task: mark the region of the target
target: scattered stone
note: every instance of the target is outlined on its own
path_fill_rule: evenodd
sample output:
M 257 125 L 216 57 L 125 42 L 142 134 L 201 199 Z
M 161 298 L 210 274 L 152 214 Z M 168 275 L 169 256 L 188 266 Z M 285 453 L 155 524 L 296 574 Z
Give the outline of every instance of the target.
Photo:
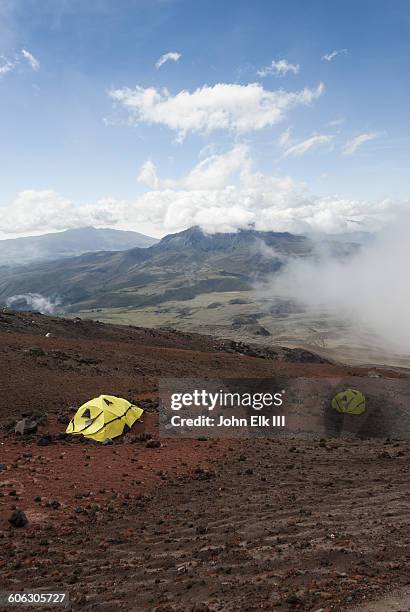
M 61 412 L 57 414 L 57 421 L 60 423 L 65 424 L 69 422 L 70 418 L 65 413 Z
M 323 559 L 320 559 L 320 565 L 324 567 L 327 567 L 332 565 L 332 563 L 329 559 L 325 558 L 321 558 Z
M 147 432 L 142 432 L 142 433 L 138 435 L 133 437 L 130 441 L 134 443 L 147 441 L 149 440 L 153 437 L 151 433 Z
M 37 423 L 39 425 L 44 425 L 47 423 L 48 419 L 48 415 L 46 414 L 33 414 L 32 417 Z
M 215 477 L 215 472 L 214 472 L 199 467 L 194 470 L 194 479 L 199 480 L 209 480 Z
M 287 603 L 293 606 L 301 606 L 303 603 L 303 599 L 297 594 L 290 594 L 286 599 L 286 603 Z
M 40 446 L 47 446 L 51 444 L 52 442 L 52 438 L 50 434 L 43 436 L 38 440 L 37 445 Z
M 18 528 L 24 527 L 28 524 L 28 520 L 24 512 L 20 510 L 15 510 L 11 515 L 9 519 L 8 519 L 10 524 L 15 527 Z
M 42 539 L 39 541 L 39 545 L 42 546 L 48 546 L 50 544 L 49 540 L 46 539 Z
M 377 371 L 372 370 L 368 372 L 368 377 L 373 378 L 381 378 L 381 375 L 376 372 Z
M 35 356 L 45 356 L 46 353 L 45 352 L 41 347 L 28 347 L 24 352 L 30 355 Z
M 14 429 L 15 433 L 22 435 L 32 434 L 36 432 L 38 427 L 37 421 L 28 417 L 22 419 L 17 422 Z
M 146 444 L 146 448 L 160 448 L 161 446 L 161 444 L 160 440 L 150 439 Z

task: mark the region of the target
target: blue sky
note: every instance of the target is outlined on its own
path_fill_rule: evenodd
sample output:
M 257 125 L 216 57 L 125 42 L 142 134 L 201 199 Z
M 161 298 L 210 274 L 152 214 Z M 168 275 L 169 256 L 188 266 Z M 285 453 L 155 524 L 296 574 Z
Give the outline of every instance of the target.
M 1 130 L 0 165 L 0 204 L 8 221 L 0 222 L 0 237 L 35 233 L 90 223 L 148 231 L 157 235 L 197 222 L 216 232 L 214 217 L 229 218 L 224 230 L 254 224 L 260 229 L 322 230 L 374 229 L 386 213 L 403 207 L 409 198 L 409 145 L 410 4 L 402 1 L 363 0 L 336 2 L 214 0 L 89 0 L 0 0 L 0 111 Z M 179 60 L 169 59 L 158 69 L 155 65 L 161 56 L 170 52 L 180 54 Z M 249 103 L 245 101 L 252 83 L 258 84 Z M 141 100 L 150 90 L 156 101 Z M 199 111 L 202 119 L 194 126 Z M 184 101 L 179 94 L 189 92 Z

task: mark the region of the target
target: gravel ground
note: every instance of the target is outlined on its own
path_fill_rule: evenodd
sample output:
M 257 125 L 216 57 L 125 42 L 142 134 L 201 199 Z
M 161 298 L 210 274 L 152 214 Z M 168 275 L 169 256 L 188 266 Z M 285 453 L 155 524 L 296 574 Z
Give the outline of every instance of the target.
M 408 588 L 410 572 L 409 523 L 409 441 L 390 438 L 311 440 L 282 439 L 222 440 L 158 440 L 156 405 L 158 376 L 185 375 L 250 377 L 276 375 L 291 378 L 361 377 L 366 384 L 393 385 L 398 396 L 409 382 L 401 373 L 380 371 L 373 380 L 367 370 L 323 363 L 309 363 L 261 358 L 223 350 L 208 338 L 201 341 L 195 336 L 60 321 L 34 315 L 8 316 L 8 323 L 0 322 L 0 366 L 2 390 L 0 404 L 0 591 L 30 589 L 68 591 L 74 610 L 258 610 L 408 610 Z M 103 446 L 61 436 L 71 408 L 107 390 L 139 401 L 146 409 L 144 422 L 115 444 Z M 33 436 L 17 437 L 9 427 L 18 417 L 34 412 L 47 415 L 47 420 Z M 15 509 L 24 511 L 29 524 L 18 529 L 7 521 Z

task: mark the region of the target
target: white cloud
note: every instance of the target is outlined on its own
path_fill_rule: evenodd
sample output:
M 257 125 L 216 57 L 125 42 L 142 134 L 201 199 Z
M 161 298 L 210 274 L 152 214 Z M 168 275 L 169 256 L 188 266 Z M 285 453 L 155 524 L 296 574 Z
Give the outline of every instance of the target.
M 291 145 L 292 142 L 291 129 L 289 128 L 286 130 L 279 136 L 278 143 L 281 148 L 286 148 Z
M 20 54 L 16 54 L 13 60 L 9 59 L 4 56 L 0 56 L 0 77 L 5 75 L 10 72 L 16 69 L 23 59 L 28 62 L 33 70 L 38 71 L 40 67 L 40 63 L 38 61 L 28 50 L 22 49 Z
M 57 297 L 56 299 L 52 300 L 40 294 L 36 293 L 30 293 L 26 294 L 20 294 L 14 295 L 6 299 L 6 306 L 11 307 L 18 302 L 25 302 L 27 305 L 27 309 L 38 311 L 44 314 L 53 314 L 56 310 L 61 304 L 61 299 Z
M 168 61 L 172 61 L 176 62 L 182 57 L 181 53 L 175 52 L 169 52 L 167 53 L 162 55 L 156 63 L 155 65 L 157 69 L 158 69 L 164 64 Z
M 331 52 L 323 55 L 321 59 L 329 62 L 333 60 L 335 58 L 340 55 L 347 55 L 349 50 L 345 49 L 341 49 L 339 50 L 334 50 Z
M 151 160 L 147 160 L 141 167 L 138 175 L 137 180 L 144 185 L 154 190 L 159 189 L 160 183 L 157 173 L 156 166 Z
M 21 53 L 24 59 L 27 60 L 31 67 L 34 71 L 38 71 L 40 67 L 40 64 L 38 60 L 28 51 L 22 48 Z
M 379 342 L 380 347 L 406 352 L 408 357 L 410 350 L 410 285 L 404 281 L 408 276 L 408 262 L 410 258 L 410 243 L 408 239 L 410 228 L 410 217 L 403 209 L 399 217 L 380 232 L 353 257 L 343 261 L 336 260 L 329 255 L 311 260 L 291 260 L 281 274 L 272 279 L 270 290 L 274 295 L 278 295 L 301 302 L 315 313 L 326 311 L 339 319 L 348 323 L 352 331 L 346 339 L 346 343 L 351 343 L 355 333 L 359 340 L 366 337 L 366 344 Z
M 298 74 L 300 69 L 300 64 L 295 64 L 289 63 L 287 59 L 282 59 L 277 61 L 273 60 L 270 65 L 261 69 L 257 71 L 258 76 L 265 77 L 272 74 L 276 74 L 278 76 L 283 76 L 290 72 L 294 74 Z
M 351 155 L 356 152 L 356 150 L 360 147 L 365 143 L 377 138 L 379 134 L 375 132 L 365 133 L 359 135 L 346 143 L 343 149 L 343 155 Z
M 338 127 L 344 123 L 345 122 L 345 118 L 340 118 L 329 121 L 327 125 L 331 127 Z
M 124 88 L 109 91 L 110 97 L 128 112 L 130 124 L 137 125 L 142 123 L 163 125 L 177 132 L 179 142 L 190 132 L 208 133 L 223 129 L 238 133 L 244 133 L 273 126 L 285 117 L 287 111 L 296 106 L 310 104 L 322 94 L 324 87 L 322 83 L 315 89 L 306 88 L 297 92 L 288 92 L 281 89 L 274 91 L 266 90 L 258 83 L 245 85 L 220 83 L 213 86 L 206 85 L 191 92 L 183 90 L 173 96 L 166 90 L 160 91 L 154 88 L 144 88 L 138 86 L 134 89 Z
M 138 181 L 150 188 L 155 190 L 183 188 L 187 190 L 217 190 L 233 183 L 240 173 L 251 167 L 251 162 L 248 149 L 245 145 L 237 145 L 227 152 L 223 154 L 212 154 L 202 160 L 185 176 L 180 179 L 169 179 L 161 180 L 158 176 L 155 164 L 150 160 L 146 161 L 141 168 L 138 177 Z
M 154 235 L 178 231 L 193 225 L 200 225 L 204 230 L 213 233 L 252 227 L 258 230 L 288 231 L 294 233 L 335 233 L 359 230 L 375 231 L 409 207 L 409 203 L 398 203 L 388 200 L 375 201 L 350 199 L 337 196 L 319 197 L 309 192 L 305 186 L 288 177 L 278 177 L 254 171 L 248 149 L 241 144 L 226 153 L 218 155 L 213 154 L 202 160 L 184 177 L 178 180 L 170 179 L 160 179 L 152 162 L 146 163 L 141 170 L 139 179 L 149 184 L 149 190 L 134 201 L 106 199 L 80 206 L 52 191 L 39 191 L 29 190 L 21 192 L 11 206 L 1 209 L 0 224 L 0 237 L 53 231 L 90 225 L 98 227 L 114 227 L 144 231 L 154 227 Z
M 334 135 L 322 135 L 318 134 L 292 145 L 287 148 L 284 153 L 284 157 L 288 157 L 291 156 L 295 157 L 299 157 L 303 155 L 309 151 L 318 149 L 326 146 L 329 151 L 332 147 L 332 143 L 334 139 Z M 283 137 L 281 137 L 280 141 L 283 145 Z M 285 142 L 285 145 L 289 143 L 289 140 Z
M 238 145 L 225 154 L 212 155 L 204 159 L 195 166 L 182 183 L 185 188 L 195 190 L 200 189 L 209 190 L 216 189 L 221 189 L 230 183 L 232 184 L 233 180 L 238 173 L 242 173 L 250 169 L 251 165 L 248 148 L 243 145 Z
M 0 239 L 23 235 L 38 234 L 93 225 L 97 227 L 112 227 L 121 225 L 123 219 L 137 224 L 142 218 L 137 213 L 137 204 L 133 202 L 110 199 L 102 199 L 92 204 L 77 205 L 73 202 L 52 190 L 24 190 L 19 193 L 13 203 L 8 207 L 0 207 Z
M 7 210 L 8 219 L 3 217 L 0 221 L 0 234 L 6 234 L 35 233 L 39 231 L 43 228 L 52 228 L 56 230 L 65 229 L 68 227 L 73 227 L 80 221 L 81 213 L 76 212 L 76 209 L 73 203 L 51 190 L 24 190 L 17 195 L 17 197 L 9 209 L 0 209 L 2 211 Z
M 3 76 L 8 73 L 12 71 L 16 66 L 16 62 L 11 61 L 4 57 L 5 56 L 0 56 L 0 61 L 2 62 L 0 65 L 0 76 Z

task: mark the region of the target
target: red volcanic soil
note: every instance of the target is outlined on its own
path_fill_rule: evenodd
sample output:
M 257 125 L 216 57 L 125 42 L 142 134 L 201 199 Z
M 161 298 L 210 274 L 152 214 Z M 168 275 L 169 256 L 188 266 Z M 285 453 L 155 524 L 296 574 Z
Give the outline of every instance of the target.
M 328 440 L 256 439 L 241 441 L 162 440 L 156 448 L 148 438 L 158 439 L 156 406 L 158 379 L 163 376 L 230 377 L 324 378 L 354 376 L 368 380 L 368 370 L 323 362 L 305 353 L 258 355 L 249 348 L 195 335 L 56 319 L 33 314 L 0 313 L 0 591 L 39 589 L 69 592 L 73 609 L 126 610 L 325 610 L 372 609 L 369 601 L 409 583 L 409 462 L 410 444 L 405 440 Z M 78 437 L 61 437 L 74 408 L 103 392 L 129 398 L 146 409 L 143 419 L 130 433 L 107 447 Z M 16 436 L 11 426 L 20 416 L 35 413 L 48 416 L 35 435 Z M 14 509 L 24 510 L 29 524 L 16 529 L 7 522 Z M 381 383 L 403 375 L 379 371 Z

